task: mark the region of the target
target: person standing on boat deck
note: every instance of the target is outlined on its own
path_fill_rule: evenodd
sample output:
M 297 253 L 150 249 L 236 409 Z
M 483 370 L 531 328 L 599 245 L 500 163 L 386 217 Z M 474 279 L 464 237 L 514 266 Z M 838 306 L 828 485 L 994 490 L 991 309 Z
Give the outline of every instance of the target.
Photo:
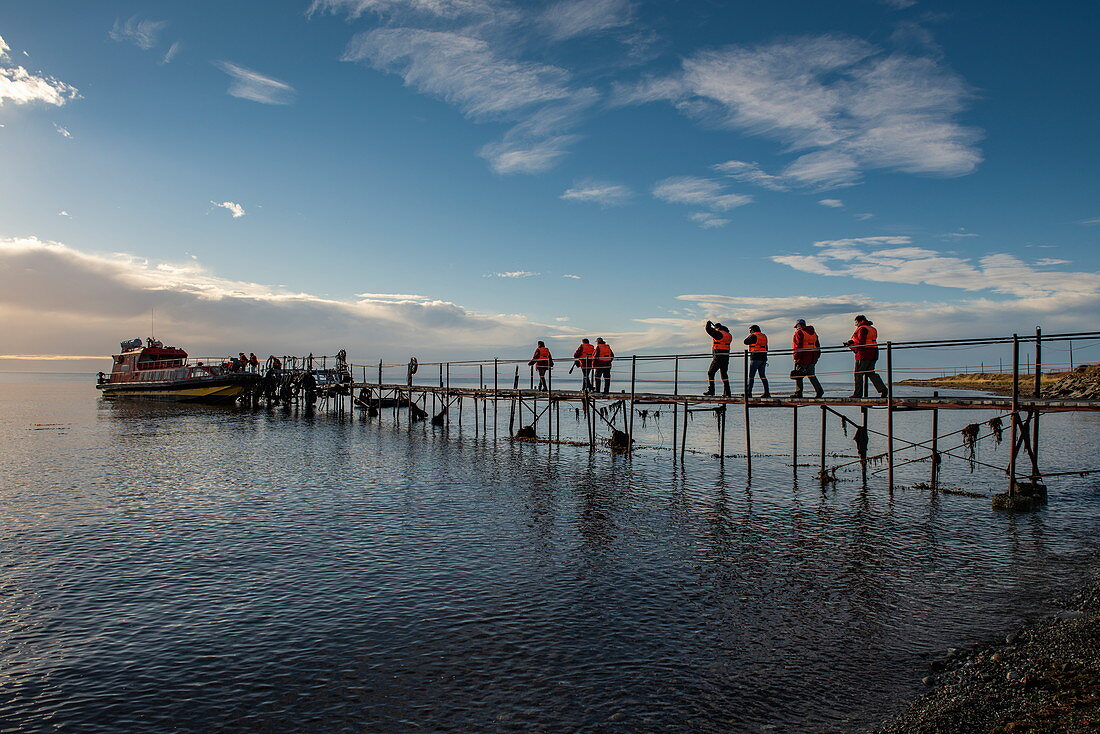
M 251 373 L 258 373 L 259 369 L 259 361 L 257 356 L 254 352 L 249 354 L 248 362 Z
M 593 365 L 593 358 L 595 354 L 595 347 L 590 343 L 589 339 L 584 338 L 574 354 L 575 365 L 581 370 L 583 380 L 582 387 L 582 391 L 594 390 L 592 379 Z
M 755 378 L 758 374 L 763 387 L 762 398 L 771 398 L 766 371 L 768 351 L 768 339 L 757 324 L 749 327 L 749 334 L 743 342 L 748 346 L 749 356 L 749 368 L 745 390 L 746 398 L 751 397 Z
M 238 359 L 238 371 L 245 372 L 248 368 L 249 364 L 249 360 L 242 351 L 241 353 L 240 351 Z
M 597 338 L 596 342 L 594 364 L 595 372 L 594 389 L 598 392 L 601 377 L 604 379 L 603 394 L 609 394 L 611 378 L 611 370 L 614 358 L 614 353 L 610 347 L 603 338 Z
M 709 386 L 704 395 L 713 396 L 715 392 L 715 375 L 720 372 L 724 388 L 723 396 L 729 397 L 731 392 L 728 374 L 730 351 L 733 337 L 728 328 L 720 323 L 715 324 L 708 320 L 705 326 L 706 332 L 712 337 L 712 361 L 707 373 Z
M 821 354 L 818 337 L 812 325 L 807 325 L 804 319 L 799 319 L 795 324 L 792 344 L 794 368 L 790 376 L 795 380 L 796 390 L 790 397 L 799 398 L 803 397 L 803 386 L 804 378 L 808 377 L 815 390 L 815 398 L 820 398 L 824 393 L 823 389 L 815 374 L 816 366 Z
M 850 398 L 864 398 L 866 391 L 866 381 L 869 379 L 879 393 L 881 398 L 886 398 L 888 394 L 885 384 L 875 370 L 879 352 L 877 344 L 877 330 L 871 321 L 861 314 L 855 317 L 854 321 L 856 327 L 851 339 L 845 343 L 853 352 L 855 357 L 854 380 L 854 391 Z
M 529 366 L 534 366 L 538 372 L 539 376 L 539 384 L 537 389 L 542 390 L 548 390 L 546 375 L 547 371 L 553 368 L 553 361 L 551 353 L 543 341 L 538 341 L 532 358 L 529 362 Z

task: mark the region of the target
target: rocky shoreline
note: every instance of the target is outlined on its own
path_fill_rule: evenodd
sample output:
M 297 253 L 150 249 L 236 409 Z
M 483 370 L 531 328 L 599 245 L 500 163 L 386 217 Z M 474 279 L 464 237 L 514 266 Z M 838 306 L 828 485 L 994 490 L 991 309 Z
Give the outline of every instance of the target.
M 1067 601 L 1066 609 L 1051 618 L 1027 625 L 996 644 L 978 644 L 952 650 L 943 658 L 934 662 L 924 682 L 931 690 L 916 699 L 905 712 L 873 730 L 874 734 L 995 734 L 1018 732 L 1073 734 L 1100 731 L 1100 577 Z
M 1047 373 L 1041 374 L 1043 396 L 1051 398 L 1074 399 L 1100 399 L 1100 365 L 1082 365 L 1070 372 Z M 1012 393 L 1012 375 L 1003 373 L 967 373 L 935 378 L 902 380 L 898 384 L 902 385 L 985 391 L 996 394 L 1008 395 Z M 1034 375 L 1021 373 L 1019 382 L 1022 395 L 1032 395 Z

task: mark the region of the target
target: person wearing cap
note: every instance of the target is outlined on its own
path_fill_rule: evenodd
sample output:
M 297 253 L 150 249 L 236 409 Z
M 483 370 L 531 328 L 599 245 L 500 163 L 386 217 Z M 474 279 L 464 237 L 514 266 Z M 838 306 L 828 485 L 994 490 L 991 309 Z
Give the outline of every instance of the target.
M 604 378 L 604 386 L 602 391 L 605 395 L 609 393 L 611 377 L 611 372 L 614 356 L 613 351 L 603 338 L 597 338 L 596 342 L 594 364 L 595 371 L 594 390 L 598 392 L 601 378 Z
M 804 319 L 799 319 L 795 325 L 792 340 L 792 348 L 794 367 L 791 376 L 795 382 L 796 388 L 791 397 L 800 399 L 803 395 L 803 384 L 804 378 L 808 377 L 815 390 L 815 398 L 820 398 L 825 393 L 815 374 L 816 366 L 821 354 L 818 337 L 812 325 L 807 325 Z
M 748 346 L 749 356 L 749 368 L 745 390 L 746 398 L 751 397 L 756 376 L 759 375 L 763 388 L 762 398 L 771 398 L 766 371 L 768 352 L 768 338 L 761 330 L 759 326 L 755 324 L 749 327 L 749 334 L 744 340 L 744 344 Z
M 713 323 L 708 320 L 705 326 L 705 330 L 712 339 L 712 361 L 707 373 L 709 386 L 704 395 L 711 396 L 715 395 L 715 375 L 720 372 L 724 388 L 723 395 L 728 398 L 731 394 L 728 372 L 731 345 L 733 337 L 728 328 L 720 323 Z

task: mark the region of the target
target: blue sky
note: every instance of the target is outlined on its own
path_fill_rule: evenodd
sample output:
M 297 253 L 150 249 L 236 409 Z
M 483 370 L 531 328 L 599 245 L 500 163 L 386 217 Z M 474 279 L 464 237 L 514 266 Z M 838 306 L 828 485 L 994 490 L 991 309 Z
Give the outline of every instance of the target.
M 366 358 L 418 352 L 425 357 L 507 354 L 544 337 L 570 351 L 578 336 L 608 335 L 622 350 L 699 348 L 701 318 L 786 330 L 796 317 L 811 319 L 833 342 L 843 340 L 853 311 L 867 311 L 897 339 L 1019 331 L 1092 329 L 1100 308 L 1097 110 L 1098 9 L 1091 4 L 883 2 L 667 3 L 609 0 L 514 3 L 503 0 L 331 0 L 272 2 L 13 2 L 0 6 L 0 147 L 0 280 L 8 354 L 106 354 L 116 341 L 140 333 L 155 306 L 163 330 L 196 351 L 324 349 L 331 340 Z

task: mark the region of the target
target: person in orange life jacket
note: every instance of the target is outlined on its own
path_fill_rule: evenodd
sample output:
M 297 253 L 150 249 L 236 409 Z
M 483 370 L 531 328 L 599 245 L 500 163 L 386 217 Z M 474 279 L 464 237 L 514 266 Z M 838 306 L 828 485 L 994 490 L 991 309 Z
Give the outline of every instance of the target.
M 708 320 L 705 326 L 706 332 L 712 337 L 712 361 L 707 373 L 709 386 L 704 395 L 713 396 L 715 392 L 715 375 L 720 372 L 724 387 L 723 395 L 727 397 L 731 395 L 728 373 L 730 350 L 733 337 L 728 328 L 720 323 L 715 324 Z
M 250 353 L 248 360 L 250 371 L 254 373 L 258 373 L 259 369 L 259 361 L 257 355 L 254 353 Z
M 546 347 L 544 341 L 538 341 L 532 358 L 529 362 L 529 365 L 533 366 L 537 369 L 539 376 L 539 384 L 537 389 L 544 390 L 548 389 L 546 378 L 547 371 L 553 367 L 553 361 L 550 350 Z
M 816 366 L 821 354 L 818 337 L 812 325 L 807 325 L 804 319 L 799 319 L 795 324 L 792 342 L 794 369 L 791 374 L 795 382 L 796 388 L 791 397 L 798 398 L 803 397 L 803 378 L 808 377 L 815 390 L 815 398 L 820 398 L 825 393 L 815 374 Z
M 758 374 L 764 391 L 761 397 L 766 398 L 771 398 L 769 384 L 766 374 L 768 343 L 768 339 L 757 324 L 749 327 L 749 336 L 744 340 L 744 344 L 748 346 L 749 354 L 749 368 L 745 393 L 746 397 L 751 397 L 755 378 Z
M 614 354 L 609 345 L 605 342 L 603 338 L 597 338 L 597 342 L 595 347 L 594 362 L 595 374 L 594 389 L 598 391 L 601 377 L 604 381 L 603 394 L 609 394 L 611 375 L 611 369 L 613 362 Z
M 574 354 L 575 365 L 580 369 L 583 377 L 582 390 L 587 391 L 595 389 L 592 382 L 593 360 L 596 350 L 587 338 L 584 338 Z
M 863 315 L 857 315 L 854 320 L 856 327 L 851 339 L 844 343 L 853 351 L 855 357 L 854 380 L 854 391 L 850 398 L 864 398 L 866 390 L 866 380 L 870 380 L 882 398 L 886 398 L 888 394 L 885 384 L 875 370 L 879 352 L 877 344 L 877 331 L 872 322 Z

